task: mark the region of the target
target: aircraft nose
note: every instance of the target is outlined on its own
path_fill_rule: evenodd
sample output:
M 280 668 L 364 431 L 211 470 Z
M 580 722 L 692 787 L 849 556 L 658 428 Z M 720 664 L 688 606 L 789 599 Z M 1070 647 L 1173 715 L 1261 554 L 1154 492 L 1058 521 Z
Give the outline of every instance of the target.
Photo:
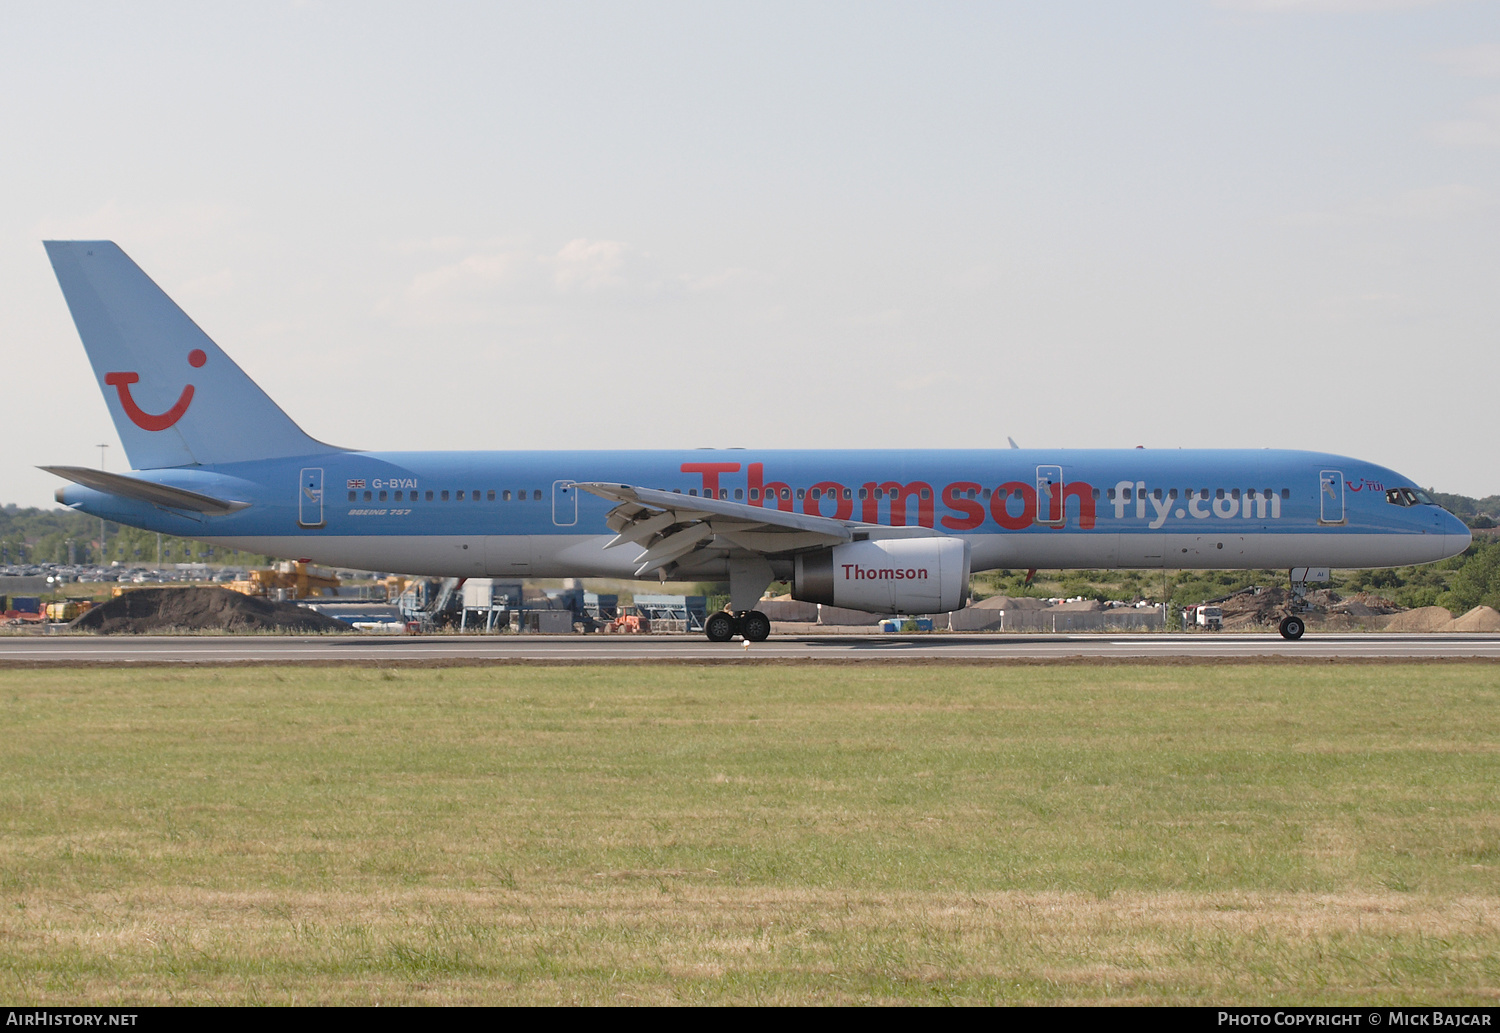
M 1472 536 L 1469 528 L 1458 518 L 1450 513 L 1444 513 L 1445 522 L 1443 554 L 1445 558 L 1457 555 L 1467 549 L 1472 541 Z

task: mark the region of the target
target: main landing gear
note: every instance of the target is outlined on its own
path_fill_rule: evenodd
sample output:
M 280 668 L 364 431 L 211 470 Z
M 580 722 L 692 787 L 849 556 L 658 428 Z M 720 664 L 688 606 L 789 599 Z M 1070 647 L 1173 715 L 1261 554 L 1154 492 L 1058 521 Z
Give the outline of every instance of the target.
M 726 611 L 721 611 L 708 616 L 704 626 L 705 634 L 710 641 L 719 643 L 728 642 L 737 634 L 741 636 L 748 642 L 761 642 L 769 638 L 771 623 L 767 616 L 759 611 L 751 611 L 732 614 Z
M 1282 618 L 1279 625 L 1279 631 L 1283 638 L 1295 641 L 1302 637 L 1305 631 L 1305 623 L 1299 616 L 1289 615 Z

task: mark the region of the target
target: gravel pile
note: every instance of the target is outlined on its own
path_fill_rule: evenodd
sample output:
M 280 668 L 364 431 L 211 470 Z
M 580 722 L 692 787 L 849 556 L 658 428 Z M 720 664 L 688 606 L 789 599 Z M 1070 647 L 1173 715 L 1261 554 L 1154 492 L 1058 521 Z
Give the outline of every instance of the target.
M 254 632 L 262 631 L 319 633 L 351 631 L 350 625 L 290 603 L 279 603 L 216 587 L 191 587 L 187 588 L 153 588 L 128 591 L 104 604 L 93 608 L 70 624 L 73 629 L 108 634 L 131 634 L 197 631 Z

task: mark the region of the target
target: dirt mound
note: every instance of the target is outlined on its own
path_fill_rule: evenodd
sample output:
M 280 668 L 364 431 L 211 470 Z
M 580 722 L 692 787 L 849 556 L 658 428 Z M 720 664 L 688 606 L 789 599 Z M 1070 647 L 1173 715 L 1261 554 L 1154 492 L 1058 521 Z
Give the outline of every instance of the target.
M 1280 622 L 1289 593 L 1283 588 L 1267 588 L 1259 591 L 1243 590 L 1232 595 L 1219 604 L 1223 612 L 1225 629 L 1244 630 L 1264 626 L 1274 626 Z
M 1391 601 L 1380 596 L 1367 593 L 1359 593 L 1334 605 L 1330 612 L 1347 614 L 1353 617 L 1366 617 L 1387 615 L 1400 612 L 1400 607 Z
M 1491 607 L 1481 605 L 1470 610 L 1452 622 L 1445 630 L 1464 632 L 1500 632 L 1500 612 Z
M 1395 632 L 1431 632 L 1449 630 L 1449 625 L 1453 623 L 1452 615 L 1445 608 L 1438 606 L 1429 606 L 1410 610 L 1392 617 L 1383 630 Z
M 209 630 L 237 632 L 264 631 L 304 632 L 349 632 L 350 626 L 340 621 L 289 603 L 278 603 L 221 588 L 195 587 L 141 589 L 130 591 L 92 609 L 72 623 L 71 628 L 105 634 L 130 634 Z

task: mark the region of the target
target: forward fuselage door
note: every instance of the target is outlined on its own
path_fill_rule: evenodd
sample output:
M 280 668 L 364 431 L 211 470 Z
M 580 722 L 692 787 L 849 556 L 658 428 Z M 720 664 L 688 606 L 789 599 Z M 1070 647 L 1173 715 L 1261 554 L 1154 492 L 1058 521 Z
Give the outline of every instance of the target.
M 1341 471 L 1333 470 L 1323 470 L 1320 474 L 1320 524 L 1341 524 L 1345 523 L 1344 500 L 1344 482 Z
M 1050 465 L 1036 467 L 1037 522 L 1055 527 L 1063 525 L 1065 509 L 1063 497 L 1063 474 L 1060 466 Z
M 578 520 L 577 499 L 578 489 L 572 480 L 559 480 L 553 482 L 552 502 L 553 520 L 555 526 L 575 526 Z
M 323 511 L 323 476 L 324 472 L 322 468 L 304 468 L 300 471 L 299 490 L 298 525 L 304 528 L 320 528 L 325 526 Z

